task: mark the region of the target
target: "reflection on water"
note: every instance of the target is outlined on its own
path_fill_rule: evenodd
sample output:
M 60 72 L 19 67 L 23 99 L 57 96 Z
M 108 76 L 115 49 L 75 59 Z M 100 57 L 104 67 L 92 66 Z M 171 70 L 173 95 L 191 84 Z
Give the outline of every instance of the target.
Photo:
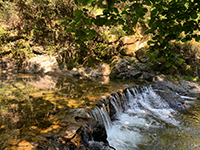
M 40 132 L 45 129 L 54 124 L 50 119 L 53 115 L 57 113 L 61 110 L 71 108 L 84 108 L 88 110 L 95 106 L 96 100 L 102 96 L 126 87 L 127 84 L 120 82 L 104 82 L 104 80 L 95 81 L 83 79 L 67 78 L 63 78 L 47 76 L 42 77 L 40 76 L 35 76 L 20 75 L 16 76 L 3 76 L 0 80 L 0 149 L 3 149 L 12 145 L 16 145 L 23 140 L 28 141 L 32 141 L 32 138 L 36 136 Z
M 194 150 L 199 150 L 200 148 L 200 101 L 196 100 L 189 100 L 191 101 L 190 104 L 193 107 L 187 112 L 183 113 L 176 117 L 177 120 L 180 120 L 180 125 L 177 127 L 168 127 L 156 131 L 157 140 L 154 141 L 153 145 L 149 146 L 148 146 L 147 150 Z
M 2 77 L 0 80 L 0 149 L 4 149 L 20 143 L 27 145 L 27 143 L 23 141 L 33 141 L 33 139 L 43 139 L 37 134 L 44 132 L 49 129 L 50 126 L 56 130 L 56 126 L 50 118 L 61 110 L 71 108 L 84 108 L 88 110 L 92 109 L 95 105 L 97 99 L 101 99 L 101 96 L 123 89 L 129 85 L 131 86 L 138 83 L 131 81 L 107 81 L 101 80 L 95 81 L 83 79 L 53 77 L 47 76 L 42 77 L 38 76 L 32 76 L 18 75 L 18 76 L 6 78 Z M 153 131 L 149 131 L 154 133 L 156 138 L 146 138 L 150 141 L 148 145 L 137 145 L 136 149 L 145 150 L 195 150 L 200 149 L 200 101 L 191 99 L 187 99 L 192 107 L 189 112 L 181 114 L 175 118 L 181 123 L 177 126 L 164 126 Z M 130 138 L 130 133 L 127 133 L 128 138 Z M 136 141 L 141 137 L 139 136 Z M 127 138 L 125 135 L 124 138 Z M 144 131 L 148 132 L 148 130 Z

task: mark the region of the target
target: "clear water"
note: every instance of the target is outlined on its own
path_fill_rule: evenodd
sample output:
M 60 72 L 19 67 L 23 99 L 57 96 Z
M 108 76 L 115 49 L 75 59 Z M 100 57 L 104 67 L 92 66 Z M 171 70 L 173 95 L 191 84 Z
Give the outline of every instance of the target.
M 99 81 L 73 79 L 71 78 L 52 78 L 48 76 L 42 77 L 34 76 L 18 75 L 14 77 L 0 77 L 0 149 L 3 149 L 11 147 L 22 141 L 32 141 L 32 138 L 39 134 L 35 131 L 43 131 L 53 124 L 50 117 L 60 110 L 67 108 L 83 108 L 90 110 L 94 108 L 97 99 L 101 99 L 101 96 L 124 89 L 127 85 L 131 86 L 141 83 L 130 81 L 110 81 L 106 83 Z M 123 112 L 118 108 L 122 109 L 116 98 L 112 101 L 117 105 L 115 107 L 119 109 L 118 114 L 118 120 L 110 123 L 104 112 L 104 120 L 107 120 L 108 124 L 107 130 L 109 143 L 118 150 L 200 150 L 200 101 L 189 97 L 182 97 L 192 106 L 189 112 L 184 113 L 180 113 L 169 108 L 167 104 L 154 93 L 148 89 L 144 89 L 144 94 L 138 94 L 137 97 L 132 97 L 132 100 L 136 98 L 139 103 L 131 102 L 126 106 L 127 110 Z M 139 109 L 142 104 L 143 109 Z M 131 91 L 136 93 L 138 91 Z
M 97 99 L 101 99 L 101 96 L 107 95 L 112 92 L 115 92 L 126 87 L 128 83 L 120 81 L 114 81 L 104 82 L 104 80 L 91 80 L 66 77 L 67 78 L 56 77 L 52 77 L 47 75 L 43 76 L 18 74 L 16 75 L 0 74 L 0 150 L 2 150 L 6 148 L 11 149 L 16 149 L 15 146 L 19 143 L 25 141 L 31 143 L 37 142 L 37 140 L 45 141 L 43 137 L 49 130 L 53 132 L 53 128 L 57 128 L 56 123 L 52 118 L 58 113 L 63 110 L 68 110 L 76 108 L 83 108 L 89 111 L 94 108 L 96 103 L 97 103 Z M 65 112 L 61 117 L 65 117 Z
M 180 113 L 170 108 L 168 104 L 150 88 L 144 88 L 141 94 L 135 89 L 131 89 L 135 96 L 134 97 L 128 89 L 127 94 L 126 110 L 117 117 L 116 121 L 112 122 L 112 127 L 107 128 L 108 140 L 110 145 L 114 147 L 118 150 L 182 150 L 193 150 L 200 149 L 200 115 L 200 102 L 195 99 L 196 98 L 185 97 L 192 107 L 190 111 L 186 113 Z

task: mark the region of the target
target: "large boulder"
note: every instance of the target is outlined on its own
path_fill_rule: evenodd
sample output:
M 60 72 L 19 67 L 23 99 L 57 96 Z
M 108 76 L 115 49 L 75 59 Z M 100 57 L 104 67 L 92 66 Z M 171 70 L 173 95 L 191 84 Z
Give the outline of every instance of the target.
M 37 73 L 42 73 L 40 74 L 51 72 L 55 72 L 60 71 L 59 66 L 58 68 L 58 64 L 55 57 L 53 57 L 45 55 L 40 55 L 42 56 L 37 56 L 32 58 L 27 61 L 24 62 L 22 68 L 23 72 L 28 73 L 34 74 Z
M 136 79 L 140 77 L 141 75 L 142 74 L 140 69 L 132 63 L 126 59 L 122 59 L 116 63 L 111 71 L 111 72 L 110 76 L 114 78 L 130 79 Z

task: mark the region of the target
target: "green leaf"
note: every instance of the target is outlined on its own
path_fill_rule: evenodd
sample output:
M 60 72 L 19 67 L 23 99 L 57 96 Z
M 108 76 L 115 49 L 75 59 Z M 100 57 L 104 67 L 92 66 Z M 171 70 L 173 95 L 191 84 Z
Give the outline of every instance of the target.
M 89 40 L 93 39 L 96 34 L 96 31 L 94 30 L 89 30 L 88 35 L 87 33 L 87 37 Z
M 68 28 L 64 30 L 69 33 L 70 32 L 73 30 L 71 28 Z
M 156 58 L 153 56 L 150 57 L 152 61 L 157 62 L 157 58 Z
M 92 20 L 90 19 L 85 18 L 84 20 L 87 25 L 91 26 L 92 24 Z
M 147 6 L 151 6 L 151 4 L 150 0 L 147 0 L 143 3 L 146 4 Z
M 79 39 L 74 41 L 78 44 L 81 44 L 83 42 Z
M 185 60 L 181 58 L 177 58 L 179 59 L 177 60 L 179 64 L 182 64 L 184 61 Z
M 68 17 L 64 17 L 64 19 L 74 20 L 72 18 L 67 16 Z
M 77 0 L 81 3 L 84 3 L 85 0 Z
M 157 13 L 157 9 L 153 9 L 155 10 L 151 11 L 151 18 L 153 18 Z
M 93 19 L 92 22 L 94 22 L 95 25 L 99 26 L 103 26 L 105 23 L 106 25 L 107 19 L 105 18 L 100 17 L 102 16 L 96 16 L 96 19 Z
M 196 42 L 199 42 L 200 40 L 200 36 L 197 35 L 197 37 L 195 39 Z
M 173 64 L 169 61 L 167 61 L 165 64 L 166 67 L 168 68 Z
M 84 5 L 86 5 L 93 2 L 93 0 L 77 0 Z
M 147 42 L 148 45 L 151 45 L 153 42 L 154 44 L 154 42 L 150 40 L 150 41 Z
M 132 22 L 132 26 L 135 26 L 136 25 L 138 21 L 138 17 L 137 17 L 133 19 Z
M 123 25 L 125 22 L 122 18 L 119 18 L 118 21 L 119 24 Z
M 73 21 L 69 23 L 70 27 L 75 27 L 76 23 L 77 22 Z
M 191 18 L 193 19 L 197 19 L 198 15 L 194 10 L 191 14 Z
M 123 29 L 125 31 L 127 31 L 129 28 L 130 27 L 124 26 Z
M 115 3 L 115 1 L 113 0 L 106 0 L 107 2 L 108 9 L 112 9 Z
M 111 21 L 109 20 L 107 20 L 105 24 L 105 26 L 110 26 L 111 25 Z
M 119 11 L 117 8 L 113 8 L 114 12 L 118 14 L 119 12 Z
M 63 22 L 61 22 L 61 25 L 68 25 L 70 23 L 66 21 Z
M 76 24 L 77 26 L 78 27 L 82 27 L 82 20 L 81 20 Z
M 178 70 L 176 69 L 179 69 L 174 65 L 172 65 L 174 69 Z
M 146 35 L 152 33 L 154 33 L 155 29 L 153 28 L 150 29 L 145 32 Z
M 81 16 L 83 12 L 80 10 L 75 10 L 74 12 L 74 16 L 77 17 Z
M 125 11 L 130 7 L 127 5 L 125 6 L 124 7 L 124 11 Z
M 87 8 L 83 8 L 83 11 L 88 12 L 89 10 Z
M 146 57 L 151 57 L 151 52 L 149 51 L 148 50 L 145 54 Z

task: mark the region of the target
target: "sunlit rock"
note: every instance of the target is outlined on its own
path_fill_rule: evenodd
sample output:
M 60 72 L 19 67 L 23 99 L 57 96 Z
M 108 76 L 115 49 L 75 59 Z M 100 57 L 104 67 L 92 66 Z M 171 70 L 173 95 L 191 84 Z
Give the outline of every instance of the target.
M 92 70 L 91 69 L 90 76 L 91 77 L 97 78 L 99 75 L 96 71 Z
M 58 64 L 55 57 L 54 57 L 43 55 L 39 56 L 34 57 L 23 63 L 22 70 L 26 73 L 33 73 L 31 74 L 38 73 L 42 73 L 40 74 L 51 72 L 55 72 L 60 70 L 58 66 Z
M 24 140 L 25 141 L 21 141 L 18 145 L 19 148 L 17 149 L 24 148 L 28 150 L 31 150 L 35 148 L 32 144 Z
M 98 71 L 99 75 L 105 76 L 109 76 L 110 74 L 110 66 L 107 64 L 103 63 L 103 64 L 98 66 L 97 71 L 98 69 L 97 73 Z

